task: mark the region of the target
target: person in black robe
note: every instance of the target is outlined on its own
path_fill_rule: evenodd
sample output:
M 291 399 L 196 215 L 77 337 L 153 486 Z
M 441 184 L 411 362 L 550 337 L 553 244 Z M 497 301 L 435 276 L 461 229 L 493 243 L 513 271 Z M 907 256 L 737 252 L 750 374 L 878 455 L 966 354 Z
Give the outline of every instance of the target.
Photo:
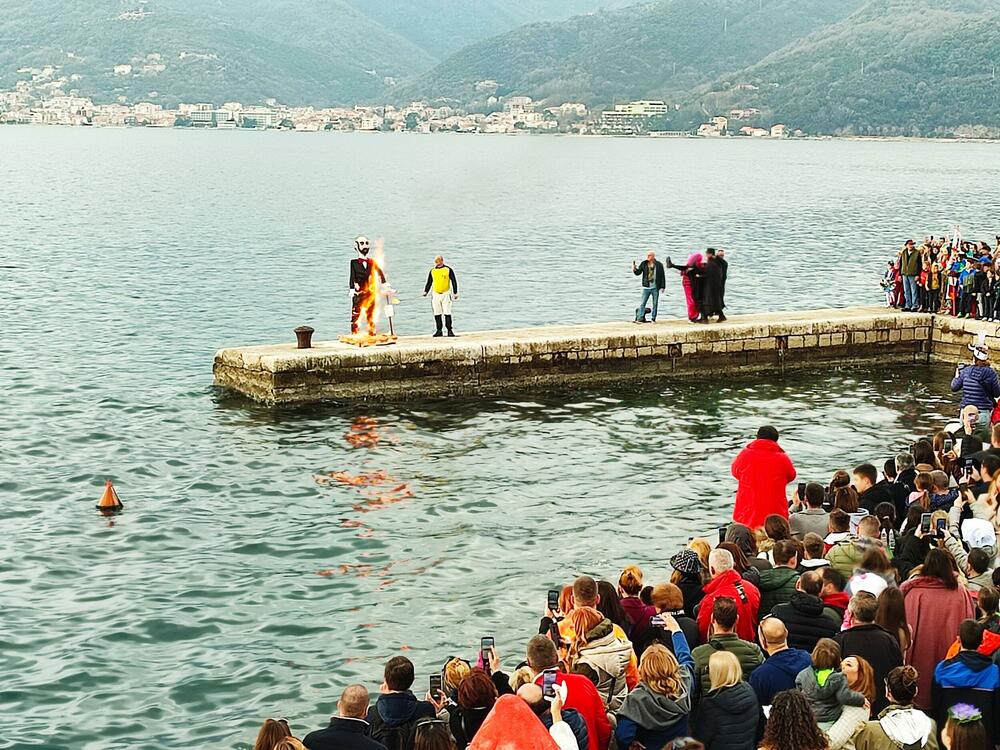
M 708 248 L 707 253 L 707 261 L 704 266 L 702 286 L 701 309 L 702 313 L 699 322 L 708 322 L 711 317 L 718 316 L 719 323 L 725 321 L 726 317 L 723 312 L 723 295 L 725 280 L 725 267 L 720 263 L 715 248 Z
M 722 267 L 723 271 L 722 288 L 720 296 L 722 303 L 722 308 L 725 309 L 725 290 L 728 274 L 728 262 L 725 258 L 725 250 L 719 249 L 716 253 L 717 260 Z

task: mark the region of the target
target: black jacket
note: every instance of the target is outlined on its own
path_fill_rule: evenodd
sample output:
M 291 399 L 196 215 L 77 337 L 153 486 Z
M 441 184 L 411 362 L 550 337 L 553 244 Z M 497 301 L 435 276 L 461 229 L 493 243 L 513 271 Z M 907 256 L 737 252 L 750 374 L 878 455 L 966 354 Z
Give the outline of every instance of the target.
M 825 604 L 817 597 L 796 590 L 788 603 L 776 605 L 770 613 L 782 620 L 788 630 L 788 643 L 790 647 L 804 650 L 811 653 L 817 642 L 822 638 L 833 638 L 840 630 L 840 625 L 829 616 L 824 614 Z
M 466 709 L 454 706 L 450 711 L 449 728 L 454 739 L 458 750 L 464 750 L 472 740 L 489 714 L 490 709 L 484 708 L 478 708 Z
M 655 289 L 662 290 L 666 287 L 664 265 L 659 261 L 654 261 L 654 271 L 653 278 Z M 634 270 L 634 274 L 638 276 L 643 276 L 643 286 L 646 286 L 644 274 L 648 268 L 649 264 L 648 260 L 643 260 Z
M 418 700 L 410 691 L 382 694 L 369 710 L 368 721 L 371 727 L 370 736 L 389 750 L 412 750 L 415 724 L 422 719 L 435 717 L 436 713 L 432 703 Z
M 676 584 L 681 591 L 683 598 L 685 615 L 692 618 L 695 618 L 695 609 L 704 597 L 703 585 L 699 574 L 682 574 L 681 578 Z
M 897 510 L 895 504 L 895 498 L 888 485 L 881 483 L 877 483 L 859 495 L 859 505 L 871 514 L 874 514 L 876 506 L 884 502 L 891 504 Z
M 723 293 L 725 269 L 719 264 L 718 260 L 710 259 L 704 264 L 703 293 L 702 303 L 704 315 L 722 314 L 723 309 Z
M 892 564 L 897 569 L 901 581 L 908 579 L 911 572 L 917 565 L 922 565 L 927 553 L 934 543 L 930 535 L 920 538 L 915 535 L 914 530 L 909 530 L 899 538 L 893 554 Z
M 671 632 L 661 627 L 648 627 L 638 638 L 633 641 L 633 648 L 637 657 L 641 657 L 645 650 L 651 645 L 658 643 L 666 647 L 673 654 L 674 648 Z M 672 613 L 679 625 L 691 651 L 700 644 L 700 634 L 696 621 L 681 612 Z
M 901 485 L 909 492 L 913 492 L 916 488 L 915 481 L 917 474 L 916 469 L 911 467 L 900 472 L 899 473 L 896 479 L 896 483 Z M 905 517 L 905 516 L 897 519 L 901 525 Z
M 694 717 L 693 732 L 704 744 L 707 750 L 756 750 L 758 737 L 758 725 L 763 726 L 761 707 L 753 690 L 747 682 L 743 681 L 734 686 L 707 693 L 700 702 Z
M 876 692 L 876 698 L 872 705 L 872 714 L 876 715 L 889 705 L 885 692 L 885 681 L 890 671 L 896 667 L 903 665 L 902 653 L 896 637 L 877 624 L 858 625 L 840 632 L 835 638 L 841 648 L 841 657 L 856 656 L 864 658 L 873 667 Z
M 350 265 L 349 288 L 358 290 L 363 289 L 367 286 L 370 276 L 373 270 L 378 273 L 382 283 L 385 283 L 385 275 L 373 259 L 365 258 L 364 260 L 360 258 L 355 258 L 350 261 Z
M 305 736 L 303 743 L 309 750 L 385 750 L 385 746 L 368 737 L 369 726 L 367 722 L 356 719 L 332 717 L 328 727 L 314 731 Z
M 993 748 L 1000 727 L 1000 675 L 990 657 L 974 652 L 963 650 L 953 658 L 940 662 L 935 669 L 931 693 L 931 716 L 939 723 L 939 732 L 946 722 L 948 709 L 959 703 L 970 704 L 980 709 L 987 736 L 986 747 Z

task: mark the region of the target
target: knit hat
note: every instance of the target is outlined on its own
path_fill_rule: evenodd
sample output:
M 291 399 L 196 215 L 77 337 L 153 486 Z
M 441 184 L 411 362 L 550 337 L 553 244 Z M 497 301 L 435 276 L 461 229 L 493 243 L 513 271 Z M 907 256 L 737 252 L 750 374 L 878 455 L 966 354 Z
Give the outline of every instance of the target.
M 679 572 L 692 574 L 701 572 L 703 567 L 700 559 L 695 551 L 690 549 L 684 549 L 672 556 L 669 561 L 671 566 Z

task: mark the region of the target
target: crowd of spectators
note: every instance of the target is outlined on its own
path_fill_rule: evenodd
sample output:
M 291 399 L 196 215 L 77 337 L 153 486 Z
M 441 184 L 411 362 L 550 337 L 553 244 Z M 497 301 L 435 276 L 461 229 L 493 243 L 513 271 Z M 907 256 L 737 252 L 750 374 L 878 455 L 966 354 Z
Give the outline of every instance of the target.
M 402 654 L 387 661 L 375 701 L 363 684 L 346 686 L 329 725 L 296 739 L 286 721 L 269 719 L 262 728 L 254 750 L 490 750 L 508 747 L 571 750 L 843 750 L 983 750 L 1000 740 L 1000 570 L 996 570 L 997 509 L 1000 492 L 1000 425 L 981 442 L 969 421 L 960 431 L 931 435 L 877 466 L 867 463 L 835 472 L 828 482 L 791 484 L 791 497 L 775 509 L 775 497 L 797 478 L 774 429 L 766 426 L 732 464 L 740 487 L 735 520 L 708 538 L 694 538 L 669 558 L 670 580 L 647 581 L 638 566 L 629 565 L 610 581 L 583 575 L 550 593 L 536 634 L 525 634 L 525 651 L 505 664 L 490 638 L 468 659 L 450 658 L 416 696 L 414 664 Z M 745 524 L 761 507 L 776 510 Z

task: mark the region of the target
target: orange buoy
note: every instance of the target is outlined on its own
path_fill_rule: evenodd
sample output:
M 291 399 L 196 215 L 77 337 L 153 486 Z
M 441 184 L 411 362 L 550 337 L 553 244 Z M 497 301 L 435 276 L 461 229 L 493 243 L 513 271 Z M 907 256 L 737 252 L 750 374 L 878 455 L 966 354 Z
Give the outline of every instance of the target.
M 103 495 L 95 507 L 105 514 L 118 512 L 123 509 L 123 504 L 118 495 L 111 481 L 107 480 Z
M 522 699 L 512 695 L 506 695 L 499 698 L 469 745 L 469 750 L 558 750 L 558 746 L 542 723 Z

